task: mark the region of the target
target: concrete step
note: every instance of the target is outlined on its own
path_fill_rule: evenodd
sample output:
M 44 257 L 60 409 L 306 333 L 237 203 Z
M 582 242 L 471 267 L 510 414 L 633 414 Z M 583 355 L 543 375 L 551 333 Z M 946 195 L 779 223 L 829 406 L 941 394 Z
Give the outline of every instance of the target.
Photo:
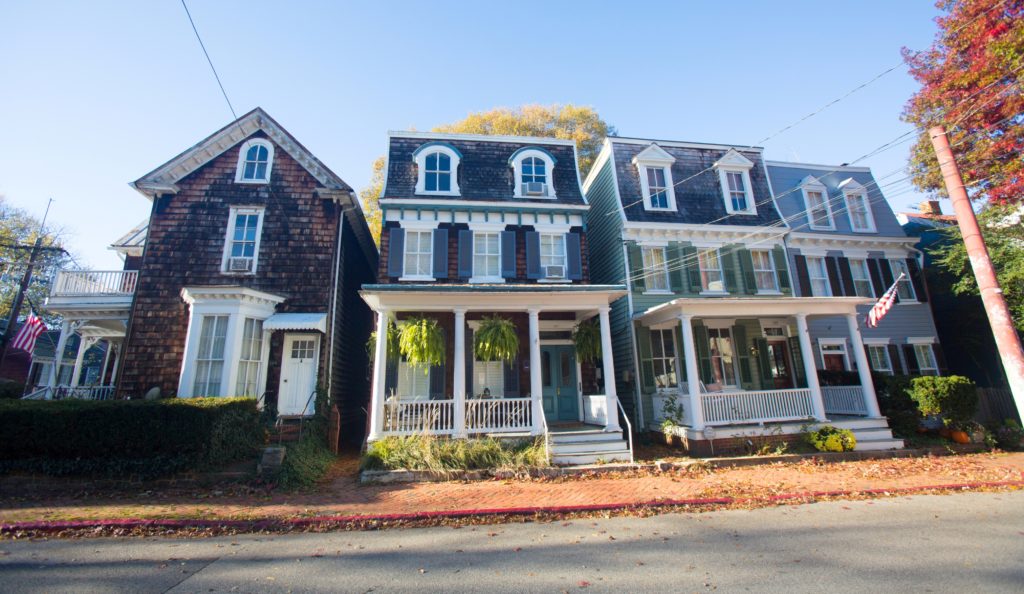
M 891 429 L 887 428 L 855 429 L 854 428 L 853 432 L 858 441 L 867 440 L 890 439 L 894 439 Z
M 627 448 L 622 450 L 610 451 L 576 452 L 569 454 L 552 454 L 552 463 L 556 465 L 567 466 L 574 466 L 590 464 L 594 464 L 600 462 L 629 462 L 632 458 Z
M 581 452 L 603 452 L 628 450 L 628 445 L 626 441 L 622 439 L 615 439 L 604 441 L 584 441 L 551 443 L 551 449 L 553 454 L 557 455 Z
M 855 430 L 860 429 L 887 428 L 888 424 L 886 418 L 863 418 L 859 419 L 849 419 L 831 420 L 829 424 L 841 428 Z
M 875 451 L 884 450 L 903 449 L 905 446 L 903 439 L 876 439 L 862 440 L 858 439 L 855 447 L 855 451 Z
M 619 440 L 623 439 L 622 431 L 612 432 L 606 432 L 601 429 L 588 430 L 565 432 L 550 432 L 550 437 L 551 443 L 577 442 L 588 441 L 600 441 Z

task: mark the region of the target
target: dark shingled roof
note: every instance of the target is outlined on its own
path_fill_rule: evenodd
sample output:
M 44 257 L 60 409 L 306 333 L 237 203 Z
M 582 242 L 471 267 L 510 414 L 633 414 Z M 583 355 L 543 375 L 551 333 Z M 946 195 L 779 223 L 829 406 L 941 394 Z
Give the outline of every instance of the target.
M 737 151 L 755 164 L 749 173 L 756 207 L 757 215 L 729 214 L 726 210 L 717 170 L 701 171 L 709 168 L 729 151 L 719 147 L 681 147 L 655 141 L 641 143 L 631 142 L 619 142 L 614 137 L 609 139 L 612 143 L 621 200 L 628 221 L 635 222 L 702 224 L 714 222 L 721 225 L 758 226 L 780 224 L 780 217 L 772 201 L 761 152 L 737 147 Z M 644 206 L 639 174 L 631 159 L 654 143 L 675 158 L 671 171 L 675 186 L 676 212 L 647 211 Z
M 438 196 L 435 198 L 474 201 L 538 202 L 557 204 L 585 204 L 577 173 L 574 146 L 567 144 L 547 144 L 551 139 L 525 137 L 516 141 L 510 141 L 507 136 L 493 141 L 484 136 L 468 140 L 439 133 L 428 138 L 418 137 L 403 137 L 394 132 L 390 139 L 387 176 L 384 199 L 433 198 L 429 196 L 416 196 L 417 170 L 413 155 L 417 148 L 430 142 L 442 142 L 453 147 L 462 154 L 457 173 L 457 180 L 462 195 L 456 197 Z M 555 158 L 553 180 L 556 198 L 513 198 L 514 172 L 508 160 L 518 149 L 533 147 L 545 150 Z

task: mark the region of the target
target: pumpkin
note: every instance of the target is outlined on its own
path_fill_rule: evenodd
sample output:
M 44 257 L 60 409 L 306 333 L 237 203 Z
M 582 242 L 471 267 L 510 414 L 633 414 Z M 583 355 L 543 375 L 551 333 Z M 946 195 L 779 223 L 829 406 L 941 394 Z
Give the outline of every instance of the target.
M 971 442 L 970 437 L 965 431 L 959 430 L 955 430 L 950 433 L 951 438 L 955 443 L 962 444 L 967 444 Z

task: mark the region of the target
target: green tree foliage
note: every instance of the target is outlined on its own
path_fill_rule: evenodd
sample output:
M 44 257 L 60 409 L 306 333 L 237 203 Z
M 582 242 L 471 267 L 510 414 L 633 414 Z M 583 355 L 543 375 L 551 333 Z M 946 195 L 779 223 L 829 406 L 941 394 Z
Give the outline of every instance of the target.
M 547 106 L 537 105 L 527 105 L 515 108 L 497 108 L 487 111 L 472 113 L 461 121 L 435 127 L 434 132 L 497 135 L 537 136 L 573 140 L 576 144 L 581 177 L 585 177 L 596 159 L 604 138 L 616 134 L 615 128 L 603 121 L 593 107 L 555 104 Z M 375 159 L 370 185 L 360 192 L 363 210 L 375 240 L 379 246 L 382 219 L 379 204 L 385 178 L 385 157 Z
M 30 256 L 31 249 L 39 235 L 40 220 L 23 210 L 12 206 L 0 194 L 0 319 L 7 320 Z M 68 265 L 71 259 L 62 249 L 61 233 L 52 231 L 44 233 L 41 246 L 45 248 L 39 254 L 27 295 L 27 299 L 21 311 L 22 317 L 27 315 L 29 301 L 37 307 L 41 308 L 49 292 L 51 282 L 57 270 Z M 39 311 L 44 320 L 51 324 L 56 321 L 56 317 L 44 311 Z
M 1019 331 L 1024 331 L 1024 222 L 1022 218 L 1022 207 L 1018 205 L 993 204 L 984 209 L 977 217 L 1005 298 L 1010 309 L 1014 324 Z M 931 251 L 937 265 L 956 279 L 952 286 L 954 293 L 979 295 L 979 291 L 959 228 L 955 226 L 943 230 L 949 238 Z
M 910 166 L 913 182 L 920 190 L 945 194 L 939 167 L 926 130 L 930 125 L 945 125 L 972 198 L 998 203 L 1023 201 L 1024 193 L 1024 163 L 1019 156 L 1024 144 L 1024 23 L 1024 0 L 940 0 L 936 5 L 947 14 L 937 19 L 939 30 L 932 47 L 919 53 L 905 48 L 903 54 L 912 75 L 922 86 L 905 107 L 903 119 L 924 130 L 911 151 Z

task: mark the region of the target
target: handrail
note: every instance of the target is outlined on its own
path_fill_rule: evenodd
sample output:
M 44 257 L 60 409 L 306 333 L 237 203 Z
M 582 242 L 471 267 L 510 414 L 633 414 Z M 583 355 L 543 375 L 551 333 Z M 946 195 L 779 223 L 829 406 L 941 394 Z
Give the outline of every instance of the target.
M 541 406 L 540 422 L 541 420 L 542 427 L 544 434 L 544 445 L 545 457 L 549 465 L 551 464 L 551 460 L 549 440 L 549 430 L 548 425 L 546 421 L 546 417 L 542 407 Z
M 46 396 L 51 390 L 52 388 L 48 386 L 39 387 L 34 391 L 22 396 L 21 399 L 26 400 L 43 400 L 47 399 Z
M 302 411 L 302 416 L 300 416 L 299 427 L 299 439 L 301 440 L 303 432 L 304 424 L 306 417 L 306 412 L 309 408 L 311 402 L 315 397 L 318 391 L 313 390 L 310 395 Z
M 627 427 L 629 451 L 630 451 L 630 463 L 634 463 L 633 437 L 632 426 L 627 414 L 618 398 L 616 398 L 616 403 L 618 408 L 622 413 L 622 415 L 625 420 Z

